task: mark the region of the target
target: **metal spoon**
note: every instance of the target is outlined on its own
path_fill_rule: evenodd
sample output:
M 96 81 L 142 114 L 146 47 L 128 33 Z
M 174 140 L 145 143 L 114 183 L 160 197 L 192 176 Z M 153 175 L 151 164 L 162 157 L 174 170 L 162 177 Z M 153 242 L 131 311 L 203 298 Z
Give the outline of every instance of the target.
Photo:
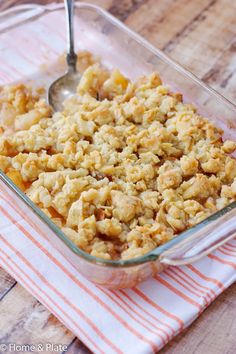
M 75 54 L 74 47 L 74 29 L 73 25 L 74 5 L 74 0 L 64 0 L 66 13 L 67 31 L 67 53 L 66 57 L 67 65 L 67 71 L 65 75 L 59 78 L 50 85 L 48 92 L 48 100 L 49 104 L 53 107 L 54 111 L 59 111 L 63 109 L 63 105 L 62 104 L 64 100 L 68 98 L 76 92 L 76 88 L 80 80 L 81 76 L 76 70 L 77 55 Z

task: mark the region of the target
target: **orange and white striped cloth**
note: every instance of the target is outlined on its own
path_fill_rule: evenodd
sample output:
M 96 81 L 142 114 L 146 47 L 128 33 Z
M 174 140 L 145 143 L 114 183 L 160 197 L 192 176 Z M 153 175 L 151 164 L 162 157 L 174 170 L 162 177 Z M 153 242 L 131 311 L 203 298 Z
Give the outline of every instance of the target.
M 53 248 L 44 236 L 16 205 L 6 190 L 0 187 L 0 265 L 52 312 L 59 320 L 77 336 L 95 353 L 126 353 L 133 354 L 155 353 L 161 348 L 172 338 L 196 319 L 205 308 L 226 288 L 236 280 L 236 239 L 230 242 L 195 264 L 181 267 L 170 267 L 162 273 L 132 289 L 113 291 L 98 287 L 84 278 L 63 255 Z
M 236 240 L 233 240 L 213 253 L 193 265 L 178 267 L 170 267 L 164 272 L 132 289 L 126 290 L 112 291 L 98 287 L 88 281 L 68 262 L 64 256 L 51 246 L 43 235 L 26 216 L 9 195 L 4 185 L 0 183 L 0 265 L 52 312 L 57 318 L 77 336 L 95 353 L 115 354 L 128 353 L 141 354 L 157 352 L 161 348 L 172 338 L 186 327 L 226 288 L 236 280 Z M 10 26 L 9 30 L 0 34 L 0 73 L 0 84 L 4 84 L 29 77 L 37 78 L 37 83 L 42 83 L 38 70 L 43 62 L 55 60 L 64 50 L 65 46 L 64 18 L 61 12 L 51 12 L 45 16 L 35 18 L 33 23 L 28 21 L 19 27 Z M 91 49 L 96 45 L 97 39 L 90 36 Z M 43 70 L 44 76 L 48 75 L 47 70 Z

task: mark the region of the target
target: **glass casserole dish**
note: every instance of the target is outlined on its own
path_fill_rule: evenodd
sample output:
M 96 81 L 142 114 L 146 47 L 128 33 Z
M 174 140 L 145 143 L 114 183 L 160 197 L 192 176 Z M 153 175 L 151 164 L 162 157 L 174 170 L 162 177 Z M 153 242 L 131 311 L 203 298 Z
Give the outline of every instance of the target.
M 22 192 L 15 185 L 4 173 L 0 171 L 0 187 L 1 195 L 6 195 L 24 214 L 29 222 L 43 234 L 47 237 L 50 242 L 63 253 L 84 276 L 97 284 L 112 288 L 131 287 L 160 271 L 168 265 L 178 265 L 190 263 L 209 253 L 236 235 L 236 201 L 175 238 L 141 257 L 128 260 L 105 260 L 92 256 L 76 247 L 60 229 Z M 173 88 L 181 92 L 187 102 L 192 102 L 198 107 L 199 111 L 224 130 L 224 137 L 235 140 L 236 126 L 234 122 L 236 114 L 236 107 L 230 102 L 209 88 L 187 71 L 176 64 L 162 53 L 106 12 L 98 7 L 89 4 L 77 3 L 75 13 L 75 27 L 76 49 L 89 51 L 100 57 L 103 64 L 109 68 L 118 67 L 129 79 L 134 79 L 141 75 L 154 71 L 158 71 L 163 80 Z M 27 82 L 33 85 L 48 87 L 51 82 L 65 71 L 65 64 L 62 56 L 66 47 L 64 8 L 61 4 L 44 6 L 30 5 L 19 6 L 6 11 L 0 15 L 0 48 L 1 64 L 0 81 L 1 85 L 17 82 Z

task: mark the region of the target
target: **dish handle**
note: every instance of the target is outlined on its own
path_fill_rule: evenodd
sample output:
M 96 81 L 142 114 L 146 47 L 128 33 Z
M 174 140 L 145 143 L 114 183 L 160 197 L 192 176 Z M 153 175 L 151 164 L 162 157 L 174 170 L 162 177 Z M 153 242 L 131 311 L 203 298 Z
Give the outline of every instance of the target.
M 160 255 L 159 259 L 161 263 L 169 265 L 180 265 L 189 264 L 194 262 L 207 255 L 217 248 L 236 236 L 236 204 L 235 202 L 228 206 L 229 210 L 225 214 L 217 217 L 218 212 L 207 219 L 204 226 L 204 222 L 195 227 L 195 231 L 193 234 L 192 230 L 187 231 L 185 239 L 169 249 L 165 251 Z

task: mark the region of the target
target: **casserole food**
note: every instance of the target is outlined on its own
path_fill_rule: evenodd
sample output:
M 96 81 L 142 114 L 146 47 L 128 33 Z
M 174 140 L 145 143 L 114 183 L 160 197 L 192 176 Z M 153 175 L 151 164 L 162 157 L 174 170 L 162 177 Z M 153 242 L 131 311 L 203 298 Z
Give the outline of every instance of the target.
M 65 101 L 63 111 L 52 114 L 52 110 L 40 96 L 22 84 L 0 87 L 0 113 L 2 117 L 2 133 L 0 133 L 0 169 L 39 207 L 46 213 L 79 248 L 99 258 L 108 259 L 129 259 L 143 255 L 175 237 L 181 232 L 197 224 L 210 215 L 228 205 L 236 199 L 236 160 L 230 156 L 236 149 L 236 143 L 230 140 L 222 141 L 222 131 L 198 114 L 194 106 L 184 103 L 181 94 L 172 92 L 164 86 L 158 74 L 154 73 L 142 77 L 133 83 L 116 69 L 110 72 L 97 63 L 89 66 L 92 61 L 90 53 L 79 53 L 79 63 L 88 61 L 88 66 L 83 73 L 77 88 L 78 94 Z
M 70 260 L 73 256 L 73 261 L 81 272 L 97 283 L 112 287 L 119 287 L 132 286 L 138 281 L 142 280 L 161 269 L 160 259 L 166 263 L 179 263 L 192 260 L 204 254 L 234 235 L 235 229 L 233 222 L 233 216 L 235 212 L 235 203 L 232 204 L 176 238 L 141 257 L 128 260 L 103 260 L 87 254 L 75 247 L 57 227 L 50 222 L 47 217 L 38 210 L 5 176 L 1 174 L 3 181 L 18 193 L 25 202 L 42 218 L 45 223 L 44 227 L 49 227 L 51 231 L 56 231 L 58 238 L 52 235 L 50 241 L 61 247 L 63 243 L 59 243 L 59 238 L 64 242 L 63 252 L 69 254 Z M 138 74 L 149 72 L 154 69 L 160 72 L 165 82 L 170 82 L 169 78 L 174 76 L 175 84 L 180 85 L 180 89 L 188 91 L 188 99 L 197 104 L 200 108 L 204 107 L 207 116 L 213 119 L 218 116 L 217 111 L 228 119 L 217 122 L 227 133 L 227 125 L 233 123 L 234 107 L 202 85 L 195 79 L 190 77 L 185 71 L 177 67 L 174 68 L 172 63 L 160 53 L 152 48 L 148 49 L 148 44 L 139 44 L 140 38 L 133 34 L 122 25 L 108 15 L 104 15 L 102 11 L 92 6 L 79 4 L 79 18 L 76 17 L 77 30 L 88 35 L 87 42 L 83 40 L 79 44 L 81 49 L 90 49 L 102 58 L 105 65 L 112 67 L 117 66 L 127 72 L 131 78 L 135 78 Z M 142 53 L 141 62 L 136 64 L 129 51 L 125 52 L 126 61 L 117 63 L 117 57 L 113 54 L 116 49 L 120 51 L 119 46 L 124 46 L 124 44 L 136 51 Z M 41 16 L 49 17 L 54 16 L 60 17 L 61 10 L 50 11 L 45 8 L 35 8 L 43 14 L 36 19 L 40 21 Z M 101 47 L 97 48 L 94 40 L 95 32 L 105 46 L 106 43 L 106 53 L 101 53 Z M 89 19 L 92 33 L 88 34 Z M 37 224 L 42 228 L 41 221 L 37 219 Z M 129 65 L 135 67 L 135 71 L 131 71 Z M 115 46 L 111 51 L 111 45 Z M 222 217 L 225 221 L 222 225 Z M 172 247 L 175 242 L 176 248 Z M 68 244 L 70 248 L 64 246 Z M 14 31 L 14 27 L 10 31 Z

